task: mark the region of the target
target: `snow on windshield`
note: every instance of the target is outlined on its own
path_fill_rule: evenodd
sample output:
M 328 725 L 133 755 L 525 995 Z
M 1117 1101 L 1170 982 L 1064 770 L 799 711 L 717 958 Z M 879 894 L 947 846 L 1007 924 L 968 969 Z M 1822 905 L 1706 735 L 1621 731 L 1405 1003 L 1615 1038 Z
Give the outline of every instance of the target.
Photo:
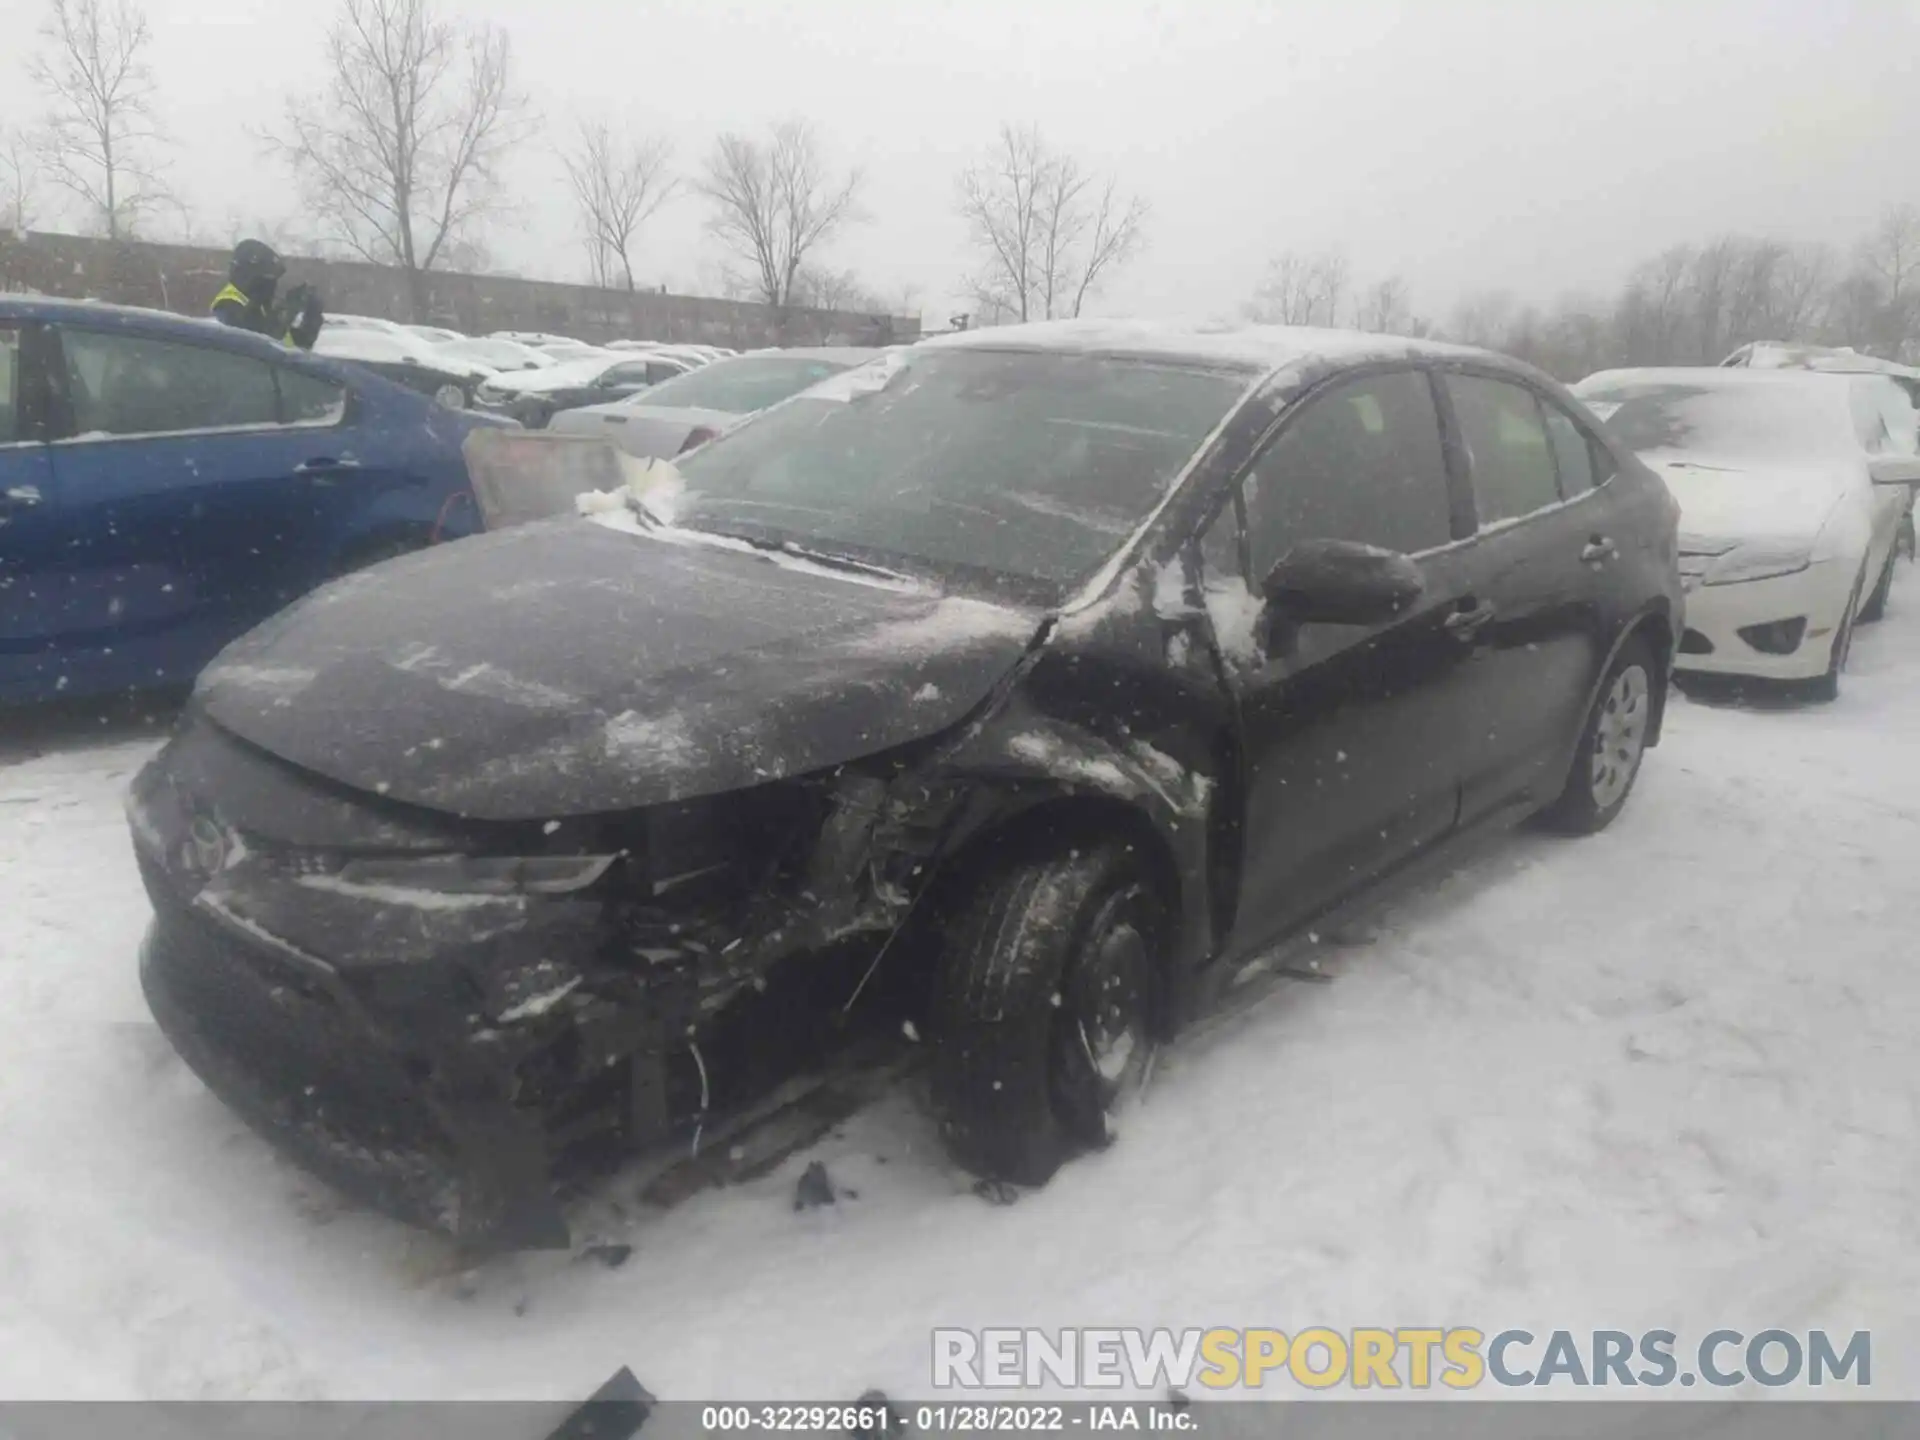
M 1715 376 L 1693 378 L 1663 377 L 1582 384 L 1574 391 L 1601 417 L 1611 432 L 1637 452 L 1684 451 L 1738 458 L 1769 459 L 1835 457 L 1860 451 L 1849 410 L 1848 381 L 1843 378 L 1763 372 L 1783 378 L 1756 383 L 1723 383 Z

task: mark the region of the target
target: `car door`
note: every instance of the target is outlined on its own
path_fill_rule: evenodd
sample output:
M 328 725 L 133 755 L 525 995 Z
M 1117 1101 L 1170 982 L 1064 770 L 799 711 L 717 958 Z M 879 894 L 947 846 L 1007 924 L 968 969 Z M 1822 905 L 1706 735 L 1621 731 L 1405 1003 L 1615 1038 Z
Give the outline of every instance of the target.
M 1430 378 L 1418 368 L 1398 368 L 1337 381 L 1305 402 L 1248 466 L 1233 501 L 1200 545 L 1209 608 L 1239 715 L 1243 746 L 1242 885 L 1230 950 L 1250 952 L 1443 835 L 1456 821 L 1458 773 L 1453 751 L 1463 709 L 1458 690 L 1476 605 L 1453 551 L 1456 510 Z M 1259 581 L 1295 543 L 1313 538 L 1363 542 L 1412 555 L 1423 572 L 1424 594 L 1405 614 L 1380 627 L 1302 624 L 1280 653 L 1271 653 L 1253 636 Z M 1244 523 L 1244 543 L 1237 548 L 1221 538 L 1219 527 Z
M 42 596 L 49 568 L 56 556 L 54 529 L 50 523 L 52 490 L 44 429 L 43 389 L 39 372 L 40 327 L 15 320 L 0 321 L 0 699 L 38 698 L 48 626 Z
M 1887 377 L 1873 376 L 1853 380 L 1850 397 L 1856 430 L 1870 467 L 1886 471 L 1885 461 L 1912 458 L 1920 445 L 1915 436 L 1912 405 L 1898 383 Z M 1893 558 L 1903 520 L 1914 504 L 1914 485 L 1883 481 L 1871 485 L 1871 533 L 1866 568 L 1866 588 L 1871 591 Z
M 650 387 L 659 377 L 650 363 L 641 359 L 616 364 L 603 373 L 595 383 L 596 390 L 603 391 L 602 401 L 617 401 Z
M 94 688 L 185 682 L 229 640 L 323 578 L 340 513 L 367 479 L 346 440 L 347 393 L 341 385 L 234 349 L 125 328 L 61 325 L 50 359 L 58 392 L 50 459 L 60 543 L 56 601 L 47 617 L 70 674 Z
M 1623 545 L 1631 543 L 1608 490 L 1595 488 L 1593 443 L 1583 427 L 1555 401 L 1511 375 L 1448 370 L 1441 376 L 1449 428 L 1456 441 L 1456 462 L 1465 466 L 1476 534 L 1462 549 L 1476 591 L 1490 613 L 1475 647 L 1477 715 L 1462 754 L 1462 822 L 1469 823 L 1501 808 L 1549 800 L 1561 788 L 1564 767 L 1614 635 L 1621 629 L 1625 599 L 1617 580 Z

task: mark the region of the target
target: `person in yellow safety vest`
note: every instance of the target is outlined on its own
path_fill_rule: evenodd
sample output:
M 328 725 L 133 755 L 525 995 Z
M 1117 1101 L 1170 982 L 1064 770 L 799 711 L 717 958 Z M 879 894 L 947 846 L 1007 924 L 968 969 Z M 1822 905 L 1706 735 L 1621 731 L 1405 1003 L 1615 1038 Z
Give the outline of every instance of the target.
M 213 317 L 221 323 L 279 339 L 289 345 L 310 351 L 321 329 L 323 316 L 318 297 L 308 285 L 294 285 L 276 307 L 274 294 L 285 270 L 284 262 L 270 246 L 259 240 L 245 239 L 235 246 L 229 269 L 229 283 L 215 296 L 211 308 Z

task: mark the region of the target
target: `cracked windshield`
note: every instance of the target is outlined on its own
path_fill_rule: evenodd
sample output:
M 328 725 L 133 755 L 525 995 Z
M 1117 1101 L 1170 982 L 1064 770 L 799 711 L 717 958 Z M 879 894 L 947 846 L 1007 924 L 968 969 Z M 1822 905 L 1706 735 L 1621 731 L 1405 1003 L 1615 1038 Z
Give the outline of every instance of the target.
M 1920 1436 L 1920 984 L 1909 961 L 1920 848 L 1920 194 L 1916 0 L 1216 0 L 661 0 L 626 8 L 564 0 L 0 1 L 0 989 L 0 1435 L 916 1436 L 995 1431 L 1466 1436 L 1805 1434 L 1828 1423 Z

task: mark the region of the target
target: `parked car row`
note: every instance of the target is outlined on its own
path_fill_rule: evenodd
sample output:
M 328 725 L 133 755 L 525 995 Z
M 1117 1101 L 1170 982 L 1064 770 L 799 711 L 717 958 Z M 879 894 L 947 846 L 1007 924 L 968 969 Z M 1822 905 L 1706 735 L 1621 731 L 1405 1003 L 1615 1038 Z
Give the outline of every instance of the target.
M 349 313 L 326 315 L 315 351 L 365 367 L 453 408 L 482 407 L 537 429 L 561 409 L 632 393 L 641 384 L 656 383 L 734 352 L 708 346 L 625 340 L 598 345 L 562 336 L 531 332 L 502 332 L 475 338 L 444 327 L 402 324 L 380 318 Z M 596 383 L 601 374 L 624 362 L 620 380 L 601 386 Z M 570 366 L 564 379 L 528 374 Z

